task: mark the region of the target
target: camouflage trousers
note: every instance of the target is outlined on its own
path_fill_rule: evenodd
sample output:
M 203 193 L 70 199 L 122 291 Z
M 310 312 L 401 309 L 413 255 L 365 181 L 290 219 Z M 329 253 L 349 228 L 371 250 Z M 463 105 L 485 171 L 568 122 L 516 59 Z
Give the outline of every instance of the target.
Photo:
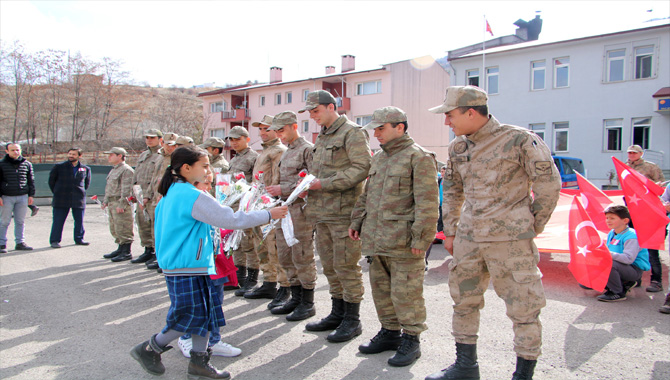
M 266 239 L 262 242 L 262 233 L 260 227 L 255 227 L 253 230 L 253 244 L 260 262 L 260 268 L 263 273 L 263 281 L 268 282 L 279 282 L 281 286 L 286 287 L 290 286 L 288 280 L 286 272 L 279 264 L 275 235 L 272 231 L 267 235 Z
M 132 243 L 134 238 L 133 227 L 133 217 L 131 205 L 125 201 L 118 200 L 108 202 L 107 210 L 109 217 L 109 227 L 111 235 L 113 236 L 117 245 Z M 125 211 L 119 214 L 117 211 L 117 207 L 121 208 Z
M 484 306 L 484 293 L 487 289 L 491 278 L 496 294 L 506 303 L 506 313 L 513 323 L 514 339 L 514 350 L 518 356 L 528 360 L 535 360 L 541 353 L 541 337 L 542 329 L 539 315 L 546 302 L 541 279 L 542 275 L 537 266 L 539 259 L 539 253 L 532 239 L 512 241 L 475 243 L 456 236 L 454 243 L 454 252 L 453 259 L 449 265 L 450 270 L 449 281 L 450 293 L 454 302 L 453 311 L 452 333 L 457 343 L 476 344 L 481 310 Z
M 304 202 L 297 201 L 289 207 L 294 230 L 294 235 L 300 242 L 290 247 L 286 243 L 282 227 L 276 228 L 276 242 L 279 260 L 281 267 L 285 270 L 290 285 L 293 286 L 299 285 L 306 289 L 315 289 L 317 273 L 314 253 L 313 240 L 314 231 L 312 226 L 306 219 L 303 208 Z
M 364 289 L 362 279 L 362 270 L 359 262 L 361 258 L 361 241 L 355 241 L 348 237 L 348 223 L 341 224 L 321 222 L 316 224 L 316 249 L 329 284 L 331 298 L 341 299 L 349 303 L 359 303 L 363 300 Z
M 147 203 L 146 209 L 149 215 L 149 218 L 146 218 L 143 210 L 137 205 L 135 215 L 138 227 L 138 233 L 140 237 L 141 247 L 154 247 L 153 229 L 154 223 L 154 213 L 155 207 L 151 201 Z
M 400 330 L 411 335 L 418 335 L 427 329 L 425 322 L 426 318 L 426 311 L 423 293 L 423 286 L 425 270 L 424 256 L 413 258 L 403 258 L 375 255 L 372 259 L 369 272 L 372 294 L 379 320 L 383 328 L 390 330 Z
M 248 229 L 244 230 L 244 234 L 241 239 L 240 244 L 237 250 L 233 250 L 232 255 L 234 263 L 236 267 L 246 267 L 252 269 L 259 269 L 260 263 L 258 255 L 254 249 L 253 240 L 253 229 Z

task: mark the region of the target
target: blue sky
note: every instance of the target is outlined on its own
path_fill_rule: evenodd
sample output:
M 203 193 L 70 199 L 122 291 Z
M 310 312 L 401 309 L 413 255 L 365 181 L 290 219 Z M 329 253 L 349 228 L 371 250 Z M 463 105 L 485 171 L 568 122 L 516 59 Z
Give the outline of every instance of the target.
M 484 38 L 484 14 L 488 20 L 496 37 L 515 33 L 513 22 L 519 19 L 531 20 L 539 10 L 544 21 L 540 40 L 556 40 L 603 33 L 643 26 L 646 19 L 670 17 L 670 2 L 665 1 L 328 1 L 15 1 L 1 0 L 0 5 L 0 37 L 4 44 L 19 39 L 30 52 L 49 48 L 77 52 L 96 60 L 107 57 L 123 61 L 125 68 L 136 82 L 167 86 L 190 86 L 212 82 L 219 86 L 251 80 L 268 81 L 270 66 L 282 66 L 284 81 L 322 75 L 327 65 L 334 65 L 339 72 L 342 54 L 356 55 L 356 69 L 376 68 L 381 64 L 427 55 L 440 59 L 449 50 L 479 42 Z

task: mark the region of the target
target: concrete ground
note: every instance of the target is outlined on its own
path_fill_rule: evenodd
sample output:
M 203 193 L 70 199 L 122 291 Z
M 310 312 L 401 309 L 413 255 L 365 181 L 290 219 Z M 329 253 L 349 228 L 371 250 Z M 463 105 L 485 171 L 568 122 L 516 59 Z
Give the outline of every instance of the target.
M 89 247 L 75 246 L 72 237 L 72 220 L 66 222 L 62 249 L 51 249 L 48 243 L 51 221 L 51 207 L 43 206 L 37 216 L 27 219 L 26 242 L 36 248 L 30 252 L 12 250 L 0 256 L 0 379 L 152 379 L 128 353 L 134 345 L 147 339 L 163 327 L 169 301 L 163 278 L 140 264 L 112 263 L 101 257 L 115 248 L 101 210 L 89 204 L 85 217 L 86 239 L 92 243 Z M 389 367 L 386 362 L 393 352 L 365 356 L 357 352 L 357 346 L 375 335 L 379 327 L 368 284 L 367 264 L 363 263 L 366 294 L 361 310 L 364 334 L 345 344 L 331 344 L 324 339 L 328 332 L 312 333 L 304 330 L 305 321 L 294 323 L 270 314 L 266 308 L 267 300 L 246 300 L 227 293 L 223 304 L 228 325 L 222 329 L 224 340 L 242 349 L 242 355 L 235 358 L 212 358 L 213 365 L 229 370 L 235 379 L 396 379 L 401 380 L 420 379 L 451 364 L 455 357 L 451 326 L 452 303 L 447 284 L 449 259 L 442 247 L 434 245 L 424 286 L 429 328 L 421 337 L 423 356 L 414 365 L 403 368 Z M 635 288 L 627 301 L 615 303 L 596 302 L 596 292 L 579 288 L 567 268 L 568 254 L 543 254 L 540 262 L 548 304 L 541 314 L 544 330 L 543 352 L 536 370 L 536 379 L 670 379 L 670 316 L 657 312 L 665 297 L 663 293 L 647 294 L 643 288 Z M 482 379 L 510 379 L 516 357 L 512 349 L 512 330 L 502 302 L 490 287 L 486 294 L 486 306 L 482 312 L 479 346 L 479 357 Z M 182 356 L 176 347 L 162 356 L 167 370 L 162 379 L 185 379 L 188 360 Z M 328 287 L 320 266 L 316 295 L 318 319 L 330 311 Z M 668 252 L 662 254 L 665 286 L 667 290 Z M 13 225 L 10 224 L 8 248 L 13 249 Z M 136 240 L 132 248 L 136 255 L 142 250 Z M 644 287 L 648 284 L 648 272 L 644 278 Z

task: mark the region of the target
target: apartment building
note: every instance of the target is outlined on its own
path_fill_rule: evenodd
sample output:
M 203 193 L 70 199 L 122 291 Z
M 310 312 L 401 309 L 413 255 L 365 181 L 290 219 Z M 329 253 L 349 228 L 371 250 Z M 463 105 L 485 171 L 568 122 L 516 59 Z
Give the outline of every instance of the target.
M 542 136 L 555 155 L 583 158 L 588 178 L 598 186 L 608 184 L 613 165 L 611 155 L 626 161 L 626 148 L 633 144 L 641 145 L 646 151 L 644 158 L 658 164 L 668 175 L 670 168 L 670 25 L 667 20 L 640 28 L 612 33 L 552 42 L 532 41 L 467 53 L 463 55 L 449 54 L 448 69 L 453 85 L 476 85 L 489 91 L 490 112 L 502 122 L 525 127 Z
M 355 70 L 355 56 L 343 55 L 340 73 L 332 66 L 327 66 L 323 76 L 286 82 L 282 81 L 282 68 L 270 67 L 270 83 L 232 87 L 200 93 L 205 121 L 204 136 L 225 137 L 232 127 L 239 125 L 249 129 L 252 149 L 262 150 L 258 129 L 250 126 L 252 122 L 260 120 L 265 115 L 274 115 L 280 112 L 290 110 L 296 112 L 304 106 L 308 92 L 322 89 L 330 92 L 338 100 L 338 112 L 360 125 L 365 125 L 370 121 L 374 110 L 381 107 L 392 105 L 402 109 L 408 114 L 409 133 L 422 146 L 437 153 L 442 162 L 446 159 L 446 147 L 449 141 L 448 129 L 443 125 L 443 116 L 430 113 L 427 109 L 443 101 L 445 88 L 449 86 L 449 76 L 443 67 L 430 57 L 424 57 L 381 65 L 381 67 L 367 70 Z M 310 141 L 315 141 L 321 127 L 309 118 L 309 112 L 298 114 L 300 133 Z M 372 149 L 379 149 L 379 144 L 371 135 L 370 144 Z M 234 154 L 228 147 L 226 154 L 229 158 Z

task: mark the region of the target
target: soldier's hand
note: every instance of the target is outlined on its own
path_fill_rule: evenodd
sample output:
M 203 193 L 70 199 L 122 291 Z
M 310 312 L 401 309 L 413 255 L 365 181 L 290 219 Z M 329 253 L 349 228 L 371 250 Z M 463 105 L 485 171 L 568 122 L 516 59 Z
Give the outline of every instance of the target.
M 148 198 L 143 198 L 143 205 L 145 208 L 148 203 L 149 203 L 150 199 Z
M 288 206 L 279 206 L 281 207 L 276 207 L 269 210 L 269 211 L 271 215 L 272 219 L 281 219 L 285 217 L 287 215 L 288 211 Z
M 299 194 L 298 195 L 299 198 L 303 199 L 307 197 L 308 193 L 309 192 L 305 191 Z
M 416 256 L 420 256 L 424 254 L 426 252 L 422 250 L 417 248 L 411 248 L 411 250 L 412 254 Z
M 350 228 L 348 230 L 349 237 L 353 240 L 360 240 L 360 238 L 359 231 L 354 230 Z
M 118 207 L 117 206 L 116 211 L 118 214 L 123 213 L 126 211 L 122 208 Z
M 4 203 L 2 197 L 0 197 L 0 207 L 3 207 L 4 205 Z
M 104 210 L 107 206 L 105 203 L 101 203 L 101 209 Z
M 320 179 L 314 179 L 309 186 L 309 189 L 312 190 L 318 190 L 322 189 Z
M 271 186 L 267 186 L 266 189 L 269 194 L 273 196 L 277 196 L 281 195 L 281 187 L 278 185 L 273 185 Z
M 444 246 L 447 251 L 450 255 L 453 255 L 453 250 L 454 236 L 446 236 L 444 242 Z

